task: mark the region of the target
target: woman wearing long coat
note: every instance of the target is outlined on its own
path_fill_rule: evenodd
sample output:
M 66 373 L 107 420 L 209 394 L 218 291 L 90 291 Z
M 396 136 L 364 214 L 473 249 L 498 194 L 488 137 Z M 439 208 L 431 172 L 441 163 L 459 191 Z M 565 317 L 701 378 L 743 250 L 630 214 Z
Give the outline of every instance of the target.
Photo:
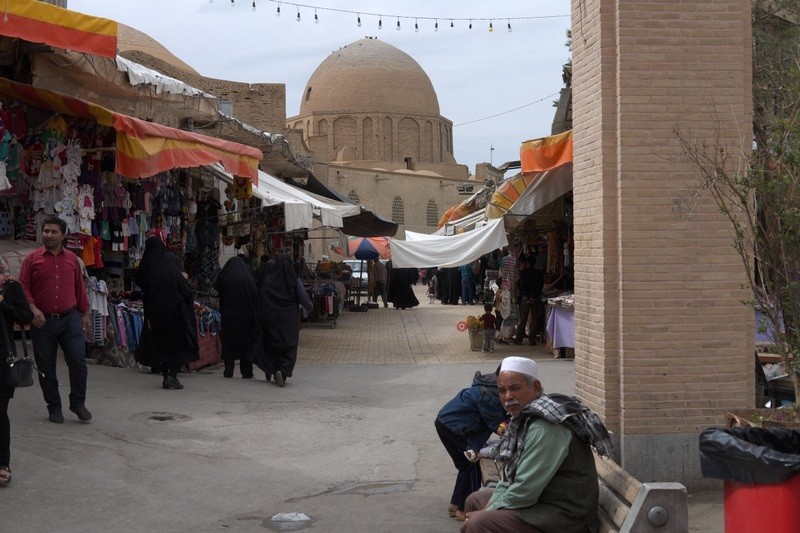
M 242 379 L 253 378 L 253 367 L 249 357 L 253 344 L 259 339 L 260 329 L 258 318 L 260 312 L 258 292 L 254 278 L 243 258 L 238 255 L 229 259 L 221 271 L 214 285 L 214 289 L 218 292 L 220 300 L 220 311 L 222 324 L 222 357 L 225 367 L 223 376 L 227 378 L 233 378 L 235 363 L 239 359 L 239 367 Z
M 10 399 L 14 396 L 15 388 L 4 386 L 8 364 L 3 364 L 9 354 L 16 354 L 16 347 L 13 340 L 13 326 L 15 322 L 21 324 L 30 324 L 33 319 L 33 313 L 20 283 L 11 278 L 9 265 L 0 257 L 0 318 L 4 321 L 8 339 L 6 343 L 6 336 L 0 333 L 0 487 L 8 484 L 11 480 L 10 457 L 10 420 L 8 416 L 8 407 Z
M 193 295 L 175 255 L 167 251 L 166 247 L 158 236 L 150 236 L 145 242 L 145 250 L 133 279 L 142 290 L 144 311 L 144 322 L 135 359 L 142 365 L 161 368 L 163 379 L 162 388 L 167 389 L 182 389 L 183 385 L 176 378 L 181 367 L 199 358 L 199 353 Z

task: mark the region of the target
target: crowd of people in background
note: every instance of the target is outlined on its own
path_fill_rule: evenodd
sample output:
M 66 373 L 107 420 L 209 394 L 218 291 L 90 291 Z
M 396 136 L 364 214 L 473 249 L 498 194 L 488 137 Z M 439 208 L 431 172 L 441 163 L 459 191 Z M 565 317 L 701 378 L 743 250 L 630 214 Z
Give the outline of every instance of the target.
M 396 308 L 401 309 L 419 305 L 415 298 L 411 300 L 405 296 L 409 292 L 399 287 L 406 287 L 420 281 L 425 285 L 429 304 L 434 304 L 437 300 L 445 305 L 489 305 L 494 315 L 493 326 L 496 332 L 490 346 L 487 338 L 486 351 L 493 351 L 493 342 L 521 344 L 527 340 L 527 344 L 534 346 L 539 336 L 544 336 L 545 320 L 545 300 L 556 287 L 571 288 L 568 276 L 564 275 L 555 279 L 545 271 L 547 260 L 547 252 L 537 246 L 526 247 L 518 244 L 486 254 L 475 260 L 457 267 L 419 268 L 415 276 L 409 269 L 394 269 L 396 275 L 392 276 L 391 260 L 385 266 L 379 261 L 371 262 L 370 273 L 376 281 L 372 293 L 372 301 L 377 302 L 378 296 L 383 296 L 380 288 L 385 286 L 376 280 L 383 280 L 383 270 L 388 270 L 388 298 L 384 299 L 384 308 L 387 300 Z

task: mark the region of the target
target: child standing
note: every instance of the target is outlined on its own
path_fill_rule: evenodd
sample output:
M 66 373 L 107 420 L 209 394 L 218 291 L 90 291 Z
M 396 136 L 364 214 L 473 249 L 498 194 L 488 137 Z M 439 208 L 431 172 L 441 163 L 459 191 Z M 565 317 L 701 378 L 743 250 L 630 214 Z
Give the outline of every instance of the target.
M 435 286 L 435 275 L 434 278 L 428 280 L 427 296 L 428 296 L 430 304 L 434 304 L 436 295 Z
M 493 305 L 487 302 L 484 306 L 485 314 L 481 315 L 481 320 L 483 327 L 483 339 L 482 352 L 494 352 L 495 344 L 496 320 L 492 311 Z

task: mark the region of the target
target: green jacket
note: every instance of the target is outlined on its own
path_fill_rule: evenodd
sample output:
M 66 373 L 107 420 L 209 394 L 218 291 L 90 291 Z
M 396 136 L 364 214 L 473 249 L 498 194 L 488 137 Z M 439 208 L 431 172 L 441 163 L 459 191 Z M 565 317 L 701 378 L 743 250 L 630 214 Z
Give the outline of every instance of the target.
M 516 509 L 520 519 L 545 533 L 582 533 L 587 530 L 593 533 L 599 530 L 599 520 L 597 515 L 599 488 L 593 454 L 588 444 L 582 442 L 564 425 L 551 423 L 541 419 L 533 419 L 528 429 L 523 453 L 518 465 L 514 481 L 510 483 L 504 481 L 499 484 L 489 503 L 489 509 Z

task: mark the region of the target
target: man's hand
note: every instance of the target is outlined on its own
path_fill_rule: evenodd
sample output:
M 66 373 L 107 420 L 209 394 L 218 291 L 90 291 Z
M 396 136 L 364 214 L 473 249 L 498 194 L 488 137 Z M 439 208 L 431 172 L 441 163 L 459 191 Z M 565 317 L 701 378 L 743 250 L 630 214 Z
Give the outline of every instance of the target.
M 466 533 L 469 520 L 473 518 L 480 513 L 485 512 L 485 508 L 481 510 L 480 510 L 468 512 L 467 511 L 465 520 L 460 529 L 460 533 Z
M 43 326 L 46 320 L 44 314 L 37 307 L 32 305 L 31 307 L 34 317 L 32 323 L 35 327 L 40 328 Z
M 82 317 L 82 325 L 85 336 L 86 335 L 91 331 L 91 324 L 92 324 L 90 312 L 86 312 Z

